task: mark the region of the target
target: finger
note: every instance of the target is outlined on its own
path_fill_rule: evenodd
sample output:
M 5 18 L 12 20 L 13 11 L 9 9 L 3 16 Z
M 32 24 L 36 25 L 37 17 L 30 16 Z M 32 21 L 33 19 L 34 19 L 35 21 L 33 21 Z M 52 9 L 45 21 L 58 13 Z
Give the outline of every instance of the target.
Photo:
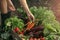
M 36 21 L 35 20 L 35 18 L 32 18 L 32 22 Z
M 11 7 L 9 7 L 9 10 L 13 11 L 17 10 L 15 8 Z
M 29 17 L 28 15 L 28 20 L 34 22 L 35 21 L 35 17 L 30 15 Z
M 29 16 L 31 17 L 30 21 L 31 19 L 34 23 L 35 20 L 35 17 L 33 16 Z
M 30 15 L 29 17 L 28 15 L 28 20 L 31 21 Z

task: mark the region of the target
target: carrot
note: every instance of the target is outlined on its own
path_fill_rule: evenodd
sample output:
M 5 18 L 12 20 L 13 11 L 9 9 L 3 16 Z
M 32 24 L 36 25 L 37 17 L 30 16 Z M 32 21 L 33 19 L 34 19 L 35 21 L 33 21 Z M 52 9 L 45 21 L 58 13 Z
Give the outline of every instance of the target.
M 35 23 L 33 22 L 28 22 L 26 30 L 29 30 L 34 27 Z

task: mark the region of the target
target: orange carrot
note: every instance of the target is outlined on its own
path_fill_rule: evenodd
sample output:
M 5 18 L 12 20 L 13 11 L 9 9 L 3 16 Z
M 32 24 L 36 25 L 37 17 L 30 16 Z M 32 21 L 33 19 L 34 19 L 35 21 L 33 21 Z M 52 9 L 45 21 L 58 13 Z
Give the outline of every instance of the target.
M 30 25 L 29 29 L 33 28 L 35 24 L 35 23 L 32 22 Z
M 28 22 L 26 30 L 29 30 L 34 27 L 35 23 L 33 22 Z

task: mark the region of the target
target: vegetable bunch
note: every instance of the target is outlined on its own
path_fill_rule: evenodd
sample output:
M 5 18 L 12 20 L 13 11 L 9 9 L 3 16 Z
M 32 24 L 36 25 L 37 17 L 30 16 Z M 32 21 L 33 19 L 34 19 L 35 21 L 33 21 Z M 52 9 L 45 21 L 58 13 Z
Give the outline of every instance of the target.
M 31 7 L 30 9 L 33 14 L 34 15 L 37 20 L 38 18 L 38 22 L 40 26 L 40 22 L 44 27 L 45 28 L 44 32 L 45 30 L 44 35 L 47 29 L 48 30 L 47 34 L 49 31 L 49 33 L 53 32 L 54 33 L 60 34 L 60 29 L 59 31 L 60 27 L 60 23 L 57 21 L 55 16 L 52 10 L 51 10 L 46 7 L 40 7 L 38 8 L 34 6 L 35 7 Z
M 55 34 L 60 35 L 60 29 L 59 31 L 60 27 L 60 23 L 57 21 L 55 16 L 52 10 L 51 10 L 46 7 L 38 7 L 38 8 L 34 6 L 35 7 L 31 7 L 30 9 L 34 16 L 35 16 L 36 20 L 34 21 L 36 21 L 36 25 L 41 25 L 42 24 L 44 28 L 44 32 L 43 30 L 45 37 L 50 35 L 51 34 L 57 35 Z M 24 13 L 26 12 L 20 11 Z M 53 40 L 55 39 L 51 39 L 49 40 Z M 48 39 L 50 38 L 48 37 L 47 37 Z M 52 37 L 51 36 L 51 38 L 52 38 Z
M 24 25 L 24 21 L 23 20 L 18 18 L 17 16 L 13 16 L 13 17 L 7 19 L 5 22 L 6 28 L 5 26 L 6 30 L 11 28 L 12 29 L 19 28 L 21 32 L 23 29 Z

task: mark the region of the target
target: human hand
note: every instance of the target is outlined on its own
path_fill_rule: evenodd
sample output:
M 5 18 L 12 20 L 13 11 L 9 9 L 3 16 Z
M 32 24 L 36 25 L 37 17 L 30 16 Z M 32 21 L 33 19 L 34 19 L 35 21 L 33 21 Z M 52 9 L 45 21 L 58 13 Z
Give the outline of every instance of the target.
M 31 21 L 31 19 L 34 23 L 35 19 L 35 18 L 33 14 L 31 13 L 27 15 L 29 20 Z
M 14 7 L 10 6 L 9 9 L 11 11 L 15 11 L 16 9 Z
M 7 0 L 8 5 L 8 9 L 11 11 L 15 11 L 16 10 L 11 0 Z

